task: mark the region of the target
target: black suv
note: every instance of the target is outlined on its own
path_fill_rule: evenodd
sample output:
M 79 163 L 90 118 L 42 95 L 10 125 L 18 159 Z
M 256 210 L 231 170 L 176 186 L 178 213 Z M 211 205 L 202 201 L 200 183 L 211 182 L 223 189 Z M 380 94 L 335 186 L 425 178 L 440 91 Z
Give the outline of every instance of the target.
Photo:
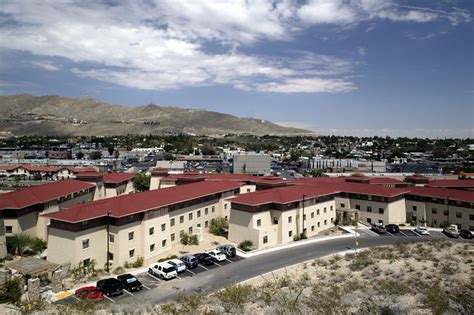
M 386 232 L 386 231 L 385 227 L 381 224 L 373 224 L 371 229 L 375 232 L 379 234 L 385 234 Z
M 131 274 L 125 274 L 117 276 L 117 279 L 121 281 L 125 289 L 130 292 L 135 291 L 139 291 L 143 289 L 143 285 L 142 284 L 136 277 Z
M 389 224 L 385 226 L 387 232 L 388 231 L 390 233 L 399 233 L 400 231 L 400 229 L 398 225 L 394 224 Z
M 122 281 L 119 280 L 115 278 L 106 278 L 108 279 L 99 280 L 96 285 L 97 290 L 103 291 L 105 295 L 110 297 L 111 296 L 117 296 L 123 294 L 124 285 L 123 285 Z
M 223 253 L 229 258 L 235 257 L 236 253 L 236 248 L 232 245 L 223 245 L 216 248 Z
M 197 253 L 199 254 L 194 254 L 194 255 L 200 264 L 208 266 L 213 265 L 216 261 L 216 259 L 208 254 L 206 253 Z

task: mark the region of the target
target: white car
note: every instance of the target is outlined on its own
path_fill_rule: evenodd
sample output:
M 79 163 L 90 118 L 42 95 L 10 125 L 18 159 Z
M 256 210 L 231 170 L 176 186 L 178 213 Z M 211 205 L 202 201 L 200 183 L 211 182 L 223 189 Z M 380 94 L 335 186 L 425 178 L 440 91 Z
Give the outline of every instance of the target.
M 172 259 L 166 262 L 171 265 L 176 269 L 178 273 L 182 273 L 182 272 L 186 271 L 186 264 L 182 261 L 178 259 Z
M 226 259 L 226 255 L 222 252 L 218 250 L 209 250 L 211 251 L 207 251 L 207 255 L 208 254 L 214 258 L 219 262 L 227 260 Z
M 421 235 L 430 235 L 430 234 L 427 228 L 425 227 L 418 226 L 415 228 L 415 232 Z
M 176 268 L 171 265 L 172 264 L 164 263 L 156 263 L 149 266 L 148 274 L 149 273 L 161 279 L 165 279 L 168 280 L 177 277 L 177 273 Z

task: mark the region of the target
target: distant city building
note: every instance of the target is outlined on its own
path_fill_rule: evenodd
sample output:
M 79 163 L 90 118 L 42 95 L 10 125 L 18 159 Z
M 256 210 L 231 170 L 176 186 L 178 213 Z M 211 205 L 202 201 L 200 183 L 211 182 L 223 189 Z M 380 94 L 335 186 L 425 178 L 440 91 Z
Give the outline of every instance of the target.
M 316 158 L 311 161 L 309 166 L 313 169 L 318 170 L 333 170 L 339 171 L 342 169 L 346 169 L 355 171 L 366 172 L 376 172 L 381 173 L 386 172 L 386 161 L 371 161 L 365 160 L 343 159 L 328 159 Z
M 69 150 L 65 150 L 63 151 L 49 151 L 48 154 L 48 158 L 51 159 L 71 159 L 72 157 L 72 152 Z
M 242 155 L 244 154 L 237 154 L 239 155 L 234 155 L 233 160 L 233 173 L 236 174 L 266 175 L 271 173 L 271 169 L 270 167 L 271 161 L 270 156 L 266 155 L 248 154 Z

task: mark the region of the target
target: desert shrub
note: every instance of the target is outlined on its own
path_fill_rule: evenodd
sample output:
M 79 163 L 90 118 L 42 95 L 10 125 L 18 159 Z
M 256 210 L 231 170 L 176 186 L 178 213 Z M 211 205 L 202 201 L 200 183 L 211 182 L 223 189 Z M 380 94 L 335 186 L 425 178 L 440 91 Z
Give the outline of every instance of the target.
M 464 283 L 456 287 L 453 291 L 451 295 L 451 299 L 457 304 L 457 313 L 462 314 L 474 314 L 474 278 L 471 276 L 471 283 Z
M 144 264 L 144 257 L 140 256 L 138 256 L 136 260 L 136 261 L 131 264 L 133 268 L 138 268 L 143 266 Z
M 363 251 L 363 252 L 358 253 L 351 262 L 349 266 L 349 268 L 353 271 L 360 271 L 373 264 L 375 262 L 369 257 L 369 253 L 367 251 Z
M 447 262 L 444 262 L 440 263 L 441 271 L 442 274 L 449 275 L 453 275 L 457 273 L 459 269 L 459 266 L 451 261 Z
M 72 278 L 76 281 L 83 280 L 83 279 L 91 276 L 97 273 L 97 271 L 95 267 L 96 263 L 95 260 L 92 260 L 87 263 L 82 262 L 84 261 L 79 262 L 79 264 L 73 267 L 70 271 Z
M 201 306 L 205 304 L 207 304 L 207 300 L 208 300 L 206 296 L 198 295 L 199 294 L 195 294 L 187 296 L 181 295 L 183 296 L 178 297 L 177 302 L 182 314 L 183 310 L 186 314 L 196 314 Z
M 389 295 L 403 295 L 410 294 L 412 291 L 411 287 L 405 283 L 400 280 L 397 280 L 388 279 L 384 280 L 380 280 L 378 281 L 376 286 L 375 287 L 378 292 Z
M 246 252 L 250 251 L 252 249 L 253 243 L 253 242 L 249 240 L 245 240 L 240 243 L 239 242 L 238 248 Z
M 167 261 L 169 260 L 178 258 L 178 256 L 174 255 L 172 255 L 167 257 L 161 258 L 156 262 L 162 262 Z
M 444 314 L 449 308 L 449 295 L 444 292 L 441 287 L 440 282 L 436 282 L 435 284 L 431 283 L 425 283 L 427 290 L 424 295 L 423 300 L 424 305 L 430 309 L 434 314 Z
M 126 261 L 123 266 L 125 269 L 129 269 L 132 268 L 132 264 L 127 261 Z
M 118 275 L 122 274 L 126 271 L 125 270 L 123 267 L 119 266 L 117 267 L 113 270 L 113 274 Z
M 303 302 L 312 313 L 321 314 L 333 314 L 342 313 L 343 308 L 344 308 L 341 304 L 341 290 L 337 285 L 333 285 L 326 289 L 323 289 L 319 286 L 315 285 L 312 289 L 310 294 L 306 298 Z
M 251 298 L 254 294 L 255 289 L 250 285 L 233 285 L 225 287 L 223 290 L 215 293 L 215 297 L 216 297 L 220 305 L 224 308 L 225 312 L 230 313 L 238 313 L 242 312 L 244 304 L 251 301 Z
M 175 303 L 168 303 L 166 304 L 162 304 L 160 307 L 160 312 L 157 314 L 175 315 L 183 314 L 182 313 L 180 309 L 179 309 Z
M 209 232 L 217 236 L 223 236 L 225 235 L 228 228 L 228 224 L 227 220 L 224 219 L 226 218 L 219 217 L 218 218 L 214 218 L 210 220 L 209 227 Z
M 18 304 L 20 301 L 22 293 L 20 286 L 20 283 L 18 279 L 15 279 L 11 280 L 7 280 L 0 288 L 0 304 Z

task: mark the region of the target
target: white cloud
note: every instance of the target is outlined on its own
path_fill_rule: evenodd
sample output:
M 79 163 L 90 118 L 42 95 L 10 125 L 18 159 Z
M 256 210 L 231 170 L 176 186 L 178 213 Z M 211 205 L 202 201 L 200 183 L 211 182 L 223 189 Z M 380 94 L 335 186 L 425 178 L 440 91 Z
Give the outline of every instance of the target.
M 366 54 L 366 49 L 363 47 L 357 47 L 357 53 L 361 56 L 365 56 Z
M 50 61 L 31 61 L 30 63 L 34 66 L 38 68 L 39 68 L 50 71 L 57 71 L 61 70 L 61 67 L 57 65 Z
M 454 24 L 471 18 L 469 13 L 460 9 L 447 12 L 414 7 L 396 6 L 389 1 L 361 0 L 350 1 L 340 0 L 329 1 L 311 0 L 303 4 L 295 0 L 265 1 L 259 0 L 209 1 L 158 1 L 144 0 L 124 1 L 116 6 L 97 1 L 74 1 L 35 0 L 26 2 L 4 2 L 0 8 L 0 13 L 5 21 L 0 28 L 0 49 L 25 51 L 41 57 L 61 57 L 76 62 L 73 74 L 140 89 L 163 90 L 189 86 L 228 85 L 241 89 L 269 92 L 288 93 L 345 92 L 356 88 L 347 76 L 353 72 L 357 62 L 337 57 L 303 52 L 287 58 L 245 54 L 238 50 L 242 47 L 247 47 L 263 41 L 278 40 L 290 41 L 297 31 L 311 24 L 325 23 L 347 25 L 367 20 L 388 19 L 395 21 L 411 21 L 424 22 L 444 18 Z M 32 61 L 33 66 L 56 72 L 61 66 L 48 61 Z

